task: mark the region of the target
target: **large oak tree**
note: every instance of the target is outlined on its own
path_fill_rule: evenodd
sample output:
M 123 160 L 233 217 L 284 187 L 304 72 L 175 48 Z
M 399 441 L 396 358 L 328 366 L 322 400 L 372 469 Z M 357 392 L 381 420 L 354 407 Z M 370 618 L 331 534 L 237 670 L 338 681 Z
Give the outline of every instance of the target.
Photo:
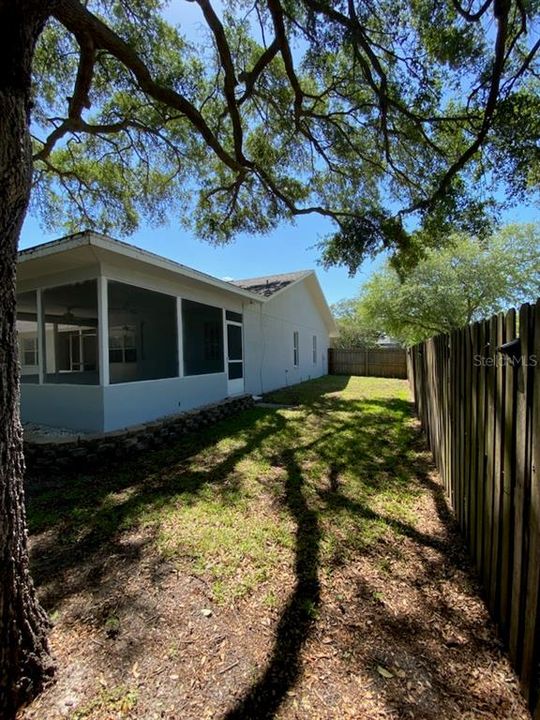
M 0 455 L 0 716 L 11 717 L 17 705 L 36 693 L 53 670 L 47 643 L 47 622 L 29 578 L 22 482 L 23 468 L 15 326 L 15 280 L 18 237 L 31 198 L 51 226 L 69 220 L 126 233 L 136 228 L 140 214 L 159 220 L 173 213 L 190 221 L 198 234 L 215 242 L 227 241 L 239 231 L 264 232 L 293 217 L 314 212 L 333 220 L 336 230 L 323 251 L 326 262 L 346 262 L 353 270 L 365 255 L 387 247 L 404 262 L 413 259 L 426 238 L 439 243 L 450 225 L 478 229 L 485 221 L 492 185 L 503 182 L 513 197 L 526 193 L 538 178 L 539 106 L 535 62 L 540 43 L 528 28 L 534 23 L 535 3 L 524 0 L 322 0 L 231 0 L 227 10 L 218 13 L 209 0 L 196 0 L 209 35 L 204 47 L 195 47 L 164 21 L 160 0 L 0 0 Z

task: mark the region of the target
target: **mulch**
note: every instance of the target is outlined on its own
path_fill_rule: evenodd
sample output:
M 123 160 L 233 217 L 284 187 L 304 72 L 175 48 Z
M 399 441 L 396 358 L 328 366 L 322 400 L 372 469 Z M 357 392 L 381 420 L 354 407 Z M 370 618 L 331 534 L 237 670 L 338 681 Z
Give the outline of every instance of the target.
M 481 593 L 456 527 L 444 503 L 439 479 L 433 468 L 416 480 L 420 489 L 415 508 L 416 530 L 405 533 L 388 532 L 377 543 L 320 572 L 309 589 L 293 567 L 285 566 L 250 595 L 229 606 L 215 605 L 207 582 L 157 555 L 150 530 L 121 533 L 112 547 L 104 547 L 90 567 L 84 563 L 65 574 L 56 595 L 50 588 L 43 600 L 57 619 L 50 640 L 58 664 L 57 681 L 19 715 L 20 720 L 110 720 L 114 718 L 190 720 L 276 717 L 285 720 L 384 719 L 447 720 L 524 720 L 530 718 L 513 672 L 481 598 Z M 277 600 L 271 608 L 265 601 L 271 588 Z M 316 606 L 308 606 L 307 598 L 317 598 Z

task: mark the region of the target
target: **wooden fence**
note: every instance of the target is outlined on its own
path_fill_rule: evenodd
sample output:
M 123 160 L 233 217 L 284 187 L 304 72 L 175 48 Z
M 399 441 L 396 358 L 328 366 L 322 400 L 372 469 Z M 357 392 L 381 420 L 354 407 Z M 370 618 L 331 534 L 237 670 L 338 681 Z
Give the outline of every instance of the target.
M 379 348 L 358 348 L 349 350 L 329 348 L 328 362 L 329 374 L 357 375 L 380 377 L 407 378 L 407 358 L 405 350 L 401 348 L 383 347 Z
M 408 352 L 408 372 L 418 413 L 443 480 L 444 486 L 484 586 L 486 601 L 507 646 L 535 720 L 540 720 L 540 609 L 539 605 L 540 557 L 540 300 L 534 305 L 523 304 L 518 313 L 514 310 L 417 345 Z

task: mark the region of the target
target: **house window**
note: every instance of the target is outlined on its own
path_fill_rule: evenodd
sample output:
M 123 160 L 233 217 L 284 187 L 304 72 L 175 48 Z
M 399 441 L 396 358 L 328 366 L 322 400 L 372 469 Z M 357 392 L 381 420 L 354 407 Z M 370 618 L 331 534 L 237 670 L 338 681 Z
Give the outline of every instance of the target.
M 110 363 L 134 363 L 137 361 L 136 338 L 136 331 L 135 326 L 111 327 L 109 333 L 109 359 Z
M 36 366 L 38 363 L 38 358 L 37 337 L 28 337 L 22 339 L 22 364 L 25 366 Z
M 312 354 L 313 364 L 316 365 L 317 363 L 317 336 L 313 334 L 312 343 Z
M 184 375 L 197 375 L 224 372 L 223 310 L 220 308 L 188 300 L 182 300 L 183 351 L 184 359 Z
M 298 368 L 299 362 L 299 335 L 298 331 L 293 331 L 293 365 Z
M 38 354 L 37 294 L 36 290 L 17 294 L 17 332 L 19 359 L 21 368 L 21 383 L 39 383 L 38 367 L 39 362 Z

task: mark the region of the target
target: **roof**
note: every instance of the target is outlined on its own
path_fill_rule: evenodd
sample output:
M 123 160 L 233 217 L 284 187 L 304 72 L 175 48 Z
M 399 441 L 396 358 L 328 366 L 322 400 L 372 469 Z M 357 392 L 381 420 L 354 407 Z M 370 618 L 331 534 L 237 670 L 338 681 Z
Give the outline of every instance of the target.
M 309 270 L 231 281 L 225 281 L 133 245 L 89 230 L 84 231 L 19 251 L 17 261 L 29 270 L 37 260 L 54 265 L 55 270 L 60 269 L 62 258 L 72 258 L 79 257 L 79 263 L 88 261 L 89 253 L 95 258 L 112 257 L 107 253 L 112 253 L 116 256 L 122 256 L 132 262 L 137 261 L 174 274 L 218 288 L 258 303 L 264 303 L 296 283 L 303 282 L 309 287 L 331 335 L 336 334 L 336 326 L 314 270 Z
M 265 297 L 270 297 L 292 284 L 310 275 L 313 271 L 312 270 L 302 271 L 244 279 L 231 281 L 231 283 L 246 290 L 256 293 Z
M 40 258 L 48 257 L 85 246 L 107 251 L 143 262 L 188 278 L 199 281 L 258 302 L 262 300 L 260 295 L 213 276 L 133 245 L 89 230 L 86 230 L 22 250 L 18 254 L 18 262 L 23 263 Z

